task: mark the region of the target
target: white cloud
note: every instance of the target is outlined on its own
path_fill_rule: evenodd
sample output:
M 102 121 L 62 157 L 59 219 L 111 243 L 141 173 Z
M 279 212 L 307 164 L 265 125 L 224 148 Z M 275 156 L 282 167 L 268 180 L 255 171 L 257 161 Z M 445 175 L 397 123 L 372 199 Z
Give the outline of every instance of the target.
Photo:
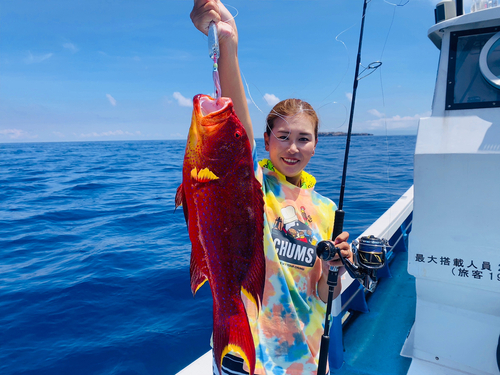
M 63 47 L 69 50 L 74 53 L 78 52 L 80 50 L 72 43 L 66 42 L 68 43 L 63 43 Z
M 80 134 L 80 137 L 86 138 L 93 137 L 99 137 L 120 136 L 139 136 L 143 134 L 139 131 L 131 132 L 127 131 L 118 130 L 114 131 L 110 131 L 104 132 L 99 133 L 95 132 L 85 134 L 83 133 Z
M 270 94 L 266 93 L 263 97 L 265 101 L 266 101 L 269 106 L 273 106 L 279 102 L 280 102 L 280 99 L 276 96 L 274 94 Z
M 64 138 L 66 136 L 62 133 L 57 131 L 54 131 L 51 133 L 60 138 Z
M 384 114 L 379 112 L 377 109 L 372 109 L 368 110 L 368 112 L 369 113 L 377 117 L 382 118 L 384 117 Z
M 192 105 L 192 100 L 185 97 L 179 92 L 174 92 L 173 95 L 174 99 L 176 99 L 179 105 L 185 107 L 191 107 Z
M 4 129 L 0 130 L 0 135 L 9 137 L 11 139 L 23 138 L 28 137 L 28 133 L 22 130 L 18 129 Z
M 351 102 L 352 100 L 352 93 L 345 93 L 347 99 Z
M 28 53 L 28 57 L 24 59 L 25 64 L 39 63 L 43 61 L 48 59 L 53 56 L 53 53 L 49 53 L 40 55 L 33 55 L 29 50 Z
M 429 111 L 422 114 L 416 114 L 413 116 L 402 116 L 398 115 L 388 118 L 382 117 L 376 120 L 368 121 L 368 125 L 369 129 L 379 129 L 387 127 L 388 130 L 395 129 L 402 129 L 417 128 L 418 122 L 420 118 L 430 116 L 431 112 Z
M 112 106 L 116 106 L 116 102 L 117 103 L 115 99 L 109 94 L 106 94 L 106 98 L 107 97 L 109 101 Z

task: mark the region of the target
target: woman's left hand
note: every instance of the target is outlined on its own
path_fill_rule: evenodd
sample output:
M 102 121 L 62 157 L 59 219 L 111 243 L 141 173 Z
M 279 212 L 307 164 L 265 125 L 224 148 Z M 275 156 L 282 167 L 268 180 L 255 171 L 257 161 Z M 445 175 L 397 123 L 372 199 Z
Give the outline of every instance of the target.
M 352 263 L 353 259 L 353 254 L 351 250 L 349 243 L 348 245 L 349 233 L 347 232 L 343 232 L 338 236 L 336 238 L 333 242 L 334 246 L 340 250 L 340 255 L 344 258 L 349 259 Z M 328 261 L 322 261 L 323 271 L 324 274 L 327 274 L 330 266 L 341 267 L 343 264 L 338 255 L 338 253 L 332 260 Z
M 328 261 L 322 261 L 322 275 L 318 283 L 318 294 L 321 300 L 326 303 L 328 299 L 329 287 L 327 282 L 329 271 L 329 267 L 332 266 L 340 267 L 344 265 L 340 259 L 339 254 L 344 258 L 349 259 L 352 263 L 353 259 L 353 254 L 351 250 L 349 243 L 348 245 L 349 233 L 347 232 L 343 232 L 338 236 L 336 237 L 335 241 L 330 241 L 334 246 L 340 250 L 335 256 L 332 260 Z M 336 298 L 340 293 L 342 287 L 341 283 L 341 279 L 342 278 L 338 277 L 336 286 L 334 289 L 333 298 Z

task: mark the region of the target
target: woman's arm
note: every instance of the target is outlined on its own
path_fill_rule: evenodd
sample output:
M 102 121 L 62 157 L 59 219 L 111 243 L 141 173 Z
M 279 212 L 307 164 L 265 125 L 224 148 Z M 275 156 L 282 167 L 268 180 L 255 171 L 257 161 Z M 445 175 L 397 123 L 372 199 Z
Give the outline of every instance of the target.
M 195 0 L 191 16 L 192 21 L 195 27 L 207 35 L 211 20 L 216 23 L 219 36 L 219 43 L 220 55 L 218 63 L 218 67 L 222 92 L 222 96 L 231 98 L 233 102 L 235 112 L 245 129 L 249 138 L 251 144 L 253 147 L 254 138 L 253 129 L 250 117 L 243 84 L 240 73 L 238 57 L 238 34 L 235 22 L 232 15 L 222 3 L 218 0 Z

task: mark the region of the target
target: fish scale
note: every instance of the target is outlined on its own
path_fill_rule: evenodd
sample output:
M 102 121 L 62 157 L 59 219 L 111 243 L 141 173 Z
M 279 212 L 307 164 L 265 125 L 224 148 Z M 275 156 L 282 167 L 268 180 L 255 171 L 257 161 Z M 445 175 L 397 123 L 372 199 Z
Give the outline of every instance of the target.
M 251 375 L 255 372 L 255 347 L 241 293 L 245 292 L 246 296 L 259 307 L 262 300 L 265 277 L 265 261 L 263 247 L 264 204 L 261 186 L 254 174 L 251 147 L 244 128 L 234 112 L 232 101 L 228 98 L 215 99 L 204 95 L 196 95 L 193 100 L 194 107 L 183 166 L 183 181 L 177 192 L 176 205 L 182 204 L 192 245 L 190 269 L 193 295 L 208 280 L 213 298 L 213 348 L 215 360 L 220 370 L 224 355 L 231 351 L 238 353 L 245 360 Z

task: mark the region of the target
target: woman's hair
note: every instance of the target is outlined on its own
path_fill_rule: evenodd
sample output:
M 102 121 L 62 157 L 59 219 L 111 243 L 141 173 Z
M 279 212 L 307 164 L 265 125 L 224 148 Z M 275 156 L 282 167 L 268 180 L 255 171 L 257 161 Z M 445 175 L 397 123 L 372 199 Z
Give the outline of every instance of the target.
M 299 99 L 286 99 L 276 104 L 268 115 L 266 121 L 266 132 L 270 137 L 274 126 L 274 121 L 278 118 L 283 118 L 296 115 L 302 113 L 305 115 L 310 117 L 314 126 L 314 130 L 315 138 L 318 139 L 318 133 L 319 121 L 318 117 L 316 113 L 310 104 L 306 102 Z

